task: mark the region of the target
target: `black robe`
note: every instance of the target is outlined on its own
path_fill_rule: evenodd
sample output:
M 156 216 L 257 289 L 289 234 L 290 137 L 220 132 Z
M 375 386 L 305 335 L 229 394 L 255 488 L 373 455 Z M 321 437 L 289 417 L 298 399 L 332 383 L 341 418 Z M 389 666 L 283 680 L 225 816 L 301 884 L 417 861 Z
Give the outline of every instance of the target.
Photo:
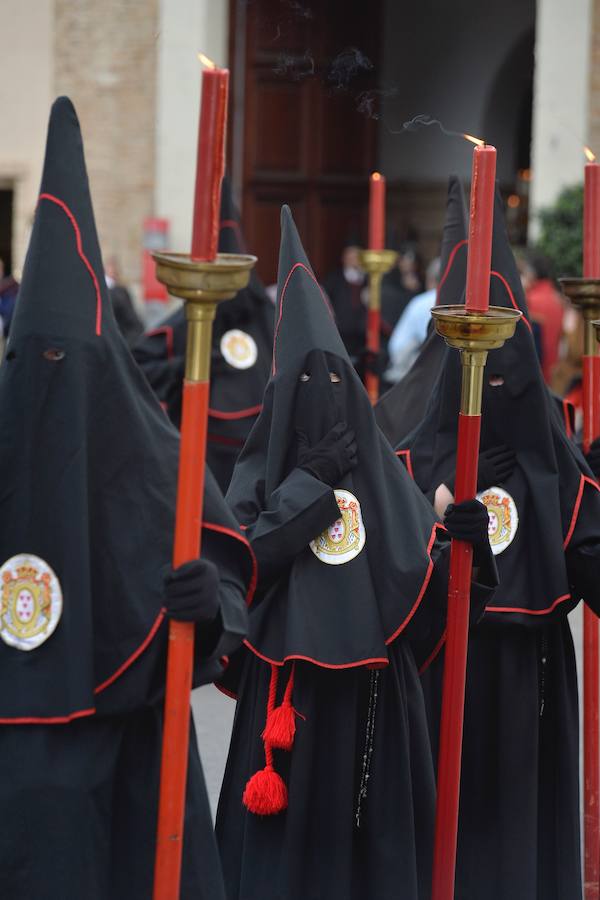
M 40 196 L 11 333 L 0 372 L 0 461 L 10 476 L 0 492 L 2 597 L 0 624 L 0 758 L 6 775 L 0 781 L 0 880 L 2 897 L 117 900 L 150 898 L 152 889 L 168 628 L 163 585 L 171 560 L 178 459 L 178 438 L 134 362 L 118 330 L 104 282 L 77 116 L 69 100 L 61 97 L 52 108 Z M 223 672 L 224 658 L 238 647 L 247 626 L 245 597 L 253 576 L 252 556 L 211 475 L 206 473 L 202 553 L 220 568 L 219 613 L 211 625 L 198 630 L 193 684 L 210 682 Z M 193 730 L 190 739 L 182 897 L 215 900 L 223 896 L 221 872 Z
M 565 433 L 565 421 L 544 383 L 528 321 L 524 318 L 510 342 L 490 353 L 486 373 L 503 377 L 504 384 L 494 387 L 485 381 L 483 397 L 482 450 L 506 443 L 516 451 L 516 468 L 502 487 L 513 497 L 519 522 L 511 543 L 496 557 L 501 584 L 483 619 L 471 632 L 467 678 L 456 887 L 456 898 L 568 900 L 581 896 L 579 804 L 578 696 L 573 644 L 566 615 L 582 598 L 598 611 L 600 604 L 596 580 L 600 571 L 600 492 L 585 462 Z M 447 349 L 425 418 L 399 446 L 420 488 L 430 496 L 455 466 L 456 424 L 460 393 L 458 353 Z M 505 232 L 500 200 L 495 209 L 491 303 L 526 310 L 519 278 Z M 437 758 L 443 659 L 442 653 L 426 671 L 424 682 L 434 753 Z
M 429 505 L 420 497 L 375 424 L 370 403 L 350 363 L 299 242 L 289 211 L 284 208 L 279 277 L 279 310 L 272 378 L 266 390 L 264 407 L 236 467 L 227 497 L 257 556 L 260 578 L 245 649 L 237 653 L 222 683 L 238 699 L 233 735 L 217 818 L 217 835 L 222 857 L 228 900 L 298 900 L 309 897 L 345 900 L 427 897 L 430 879 L 435 795 L 433 767 L 418 668 L 443 634 L 447 583 L 447 543 Z M 366 538 L 361 550 L 344 563 L 324 565 L 313 543 L 341 515 L 332 488 L 297 466 L 296 429 L 302 429 L 312 445 L 342 418 L 357 432 L 359 465 L 335 487 L 358 498 Z M 261 738 L 271 688 L 275 691 L 274 705 L 281 703 L 292 683 L 297 726 L 292 752 L 272 749 L 274 767 L 288 786 L 288 808 L 277 815 L 258 816 L 243 807 L 242 796 L 248 780 L 269 761 L 269 747 Z M 484 586 L 474 589 L 474 605 L 481 609 L 490 595 Z M 335 372 L 340 381 L 331 384 L 329 372 Z
M 226 492 L 235 462 L 261 409 L 263 392 L 268 379 L 272 353 L 274 308 L 257 275 L 253 272 L 248 286 L 231 299 L 218 304 L 213 329 L 207 459 L 221 489 Z M 147 333 L 134 347 L 132 352 L 173 423 L 179 428 L 180 423 L 187 326 L 184 310 L 179 309 Z M 223 183 L 219 245 L 219 252 L 246 253 L 237 211 L 234 206 L 229 182 L 226 178 Z M 227 351 L 228 341 L 235 340 L 237 331 L 246 348 L 248 366 Z

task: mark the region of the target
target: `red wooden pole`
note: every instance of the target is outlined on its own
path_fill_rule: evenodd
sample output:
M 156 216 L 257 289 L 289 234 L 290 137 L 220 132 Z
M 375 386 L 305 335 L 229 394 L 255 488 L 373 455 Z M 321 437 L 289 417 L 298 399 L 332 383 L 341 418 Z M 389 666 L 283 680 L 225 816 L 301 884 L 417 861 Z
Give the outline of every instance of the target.
M 170 621 L 169 626 L 169 640 L 159 803 L 159 811 L 153 900 L 179 900 L 188 756 L 189 751 L 190 695 L 192 684 L 195 627 L 193 623 Z M 200 552 L 209 392 L 208 378 L 198 381 L 185 380 L 183 390 L 182 421 L 173 564 L 175 568 L 198 557 Z
M 451 549 L 446 640 L 438 766 L 438 777 L 432 891 L 432 900 L 452 900 L 454 892 L 463 729 L 472 564 L 472 545 L 453 539 Z M 457 503 L 474 497 L 476 492 L 481 416 L 459 413 L 455 499 Z
M 377 359 L 380 349 L 380 329 L 381 315 L 379 303 L 376 308 L 370 307 L 367 312 L 367 349 L 373 353 Z M 378 375 L 372 372 L 367 369 L 365 376 L 365 386 L 372 404 L 374 405 L 379 398 L 379 386 L 380 380 Z M 371 291 L 376 290 L 380 291 L 380 281 L 376 286 L 372 283 L 377 276 L 371 276 Z
M 585 900 L 598 900 L 600 879 L 600 749 L 599 744 L 600 710 L 600 656 L 598 619 L 588 606 L 584 604 L 583 625 L 584 765 L 584 870 Z M 584 453 L 588 451 L 594 439 L 600 435 L 600 357 L 586 353 L 583 358 L 583 404 L 584 426 Z M 594 349 L 595 338 L 592 333 L 586 343 L 586 350 Z M 585 327 L 593 332 L 591 324 L 586 320 Z

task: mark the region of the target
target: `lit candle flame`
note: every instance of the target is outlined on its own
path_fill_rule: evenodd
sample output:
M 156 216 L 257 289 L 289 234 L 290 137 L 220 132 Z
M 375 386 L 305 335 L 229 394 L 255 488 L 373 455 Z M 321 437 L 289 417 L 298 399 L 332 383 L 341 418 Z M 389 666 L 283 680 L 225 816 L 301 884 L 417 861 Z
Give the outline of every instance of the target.
M 481 139 L 475 137 L 466 133 L 463 133 L 463 137 L 467 140 L 478 146 L 485 146 L 485 141 Z
M 381 174 L 378 172 L 374 172 L 371 177 L 372 177 L 373 180 L 378 181 L 381 179 Z
M 213 70 L 217 68 L 216 64 L 212 60 L 202 53 L 198 53 L 197 55 L 200 62 L 206 67 Z
M 586 157 L 589 162 L 592 162 L 596 160 L 596 156 L 593 152 L 588 146 L 584 146 L 584 152 Z

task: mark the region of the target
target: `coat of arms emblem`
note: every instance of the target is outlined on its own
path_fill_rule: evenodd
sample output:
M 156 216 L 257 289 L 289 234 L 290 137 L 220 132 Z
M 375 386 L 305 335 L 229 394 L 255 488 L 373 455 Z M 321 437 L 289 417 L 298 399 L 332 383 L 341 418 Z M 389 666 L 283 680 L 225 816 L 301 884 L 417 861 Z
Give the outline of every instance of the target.
M 366 534 L 361 514 L 360 504 L 358 500 L 351 492 L 339 489 L 334 491 L 336 499 L 340 512 L 340 517 L 314 540 L 310 542 L 310 548 L 320 561 L 332 565 L 337 565 L 345 563 L 356 557 L 364 547 L 366 540 Z
M 478 494 L 477 498 L 486 506 L 489 518 L 488 532 L 492 553 L 498 555 L 508 548 L 514 539 L 517 531 L 519 520 L 515 502 L 511 495 L 500 487 L 495 486 Z
M 255 363 L 257 359 L 258 353 L 256 344 L 252 336 L 238 329 L 233 329 L 224 333 L 221 339 L 220 346 L 221 353 L 228 364 L 237 369 L 246 369 L 252 367 Z
M 1 593 L 0 598 L 0 636 L 5 643 L 18 649 L 28 651 L 38 647 L 47 640 L 54 631 L 60 619 L 62 611 L 62 593 L 59 580 L 48 564 L 38 557 L 28 554 L 19 554 L 6 561 L 0 568 Z

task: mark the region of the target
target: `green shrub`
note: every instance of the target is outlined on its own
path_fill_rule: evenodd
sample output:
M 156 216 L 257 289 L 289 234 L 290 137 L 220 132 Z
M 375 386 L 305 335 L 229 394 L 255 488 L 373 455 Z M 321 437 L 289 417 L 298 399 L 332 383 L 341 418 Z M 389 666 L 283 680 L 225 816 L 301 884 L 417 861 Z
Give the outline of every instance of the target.
M 553 206 L 540 210 L 538 214 L 540 225 L 540 234 L 535 248 L 548 259 L 556 277 L 568 276 L 580 277 L 582 273 L 583 205 L 583 185 L 576 185 L 563 190 Z

